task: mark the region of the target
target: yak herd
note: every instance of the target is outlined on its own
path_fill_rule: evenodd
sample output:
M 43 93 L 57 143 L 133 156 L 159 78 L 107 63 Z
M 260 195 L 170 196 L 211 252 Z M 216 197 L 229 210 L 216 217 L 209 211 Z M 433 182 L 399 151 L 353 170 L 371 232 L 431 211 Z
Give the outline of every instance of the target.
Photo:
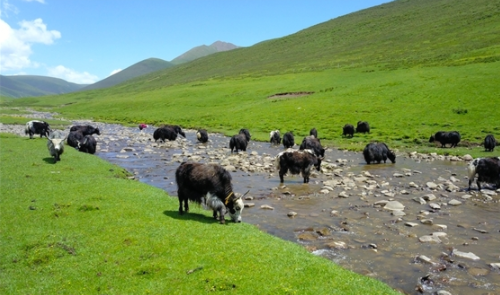
M 213 211 L 213 217 L 225 224 L 224 214 L 229 213 L 231 220 L 235 222 L 241 222 L 241 213 L 244 207 L 242 196 L 237 196 L 233 191 L 230 173 L 220 165 L 184 162 L 176 169 L 175 177 L 178 188 L 179 214 L 189 211 L 188 200 L 201 204 Z M 321 163 L 325 156 L 325 149 L 321 144 L 316 128 L 312 128 L 308 136 L 304 137 L 297 150 L 292 148 L 296 145 L 294 135 L 291 131 L 285 133 L 282 138 L 279 130 L 274 130 L 269 133 L 271 145 L 283 145 L 285 149 L 276 156 L 275 161 L 279 173 L 280 183 L 284 183 L 284 177 L 287 173 L 294 174 L 302 174 L 304 184 L 308 183 L 312 168 L 320 172 Z M 82 125 L 72 126 L 67 137 L 60 131 L 51 130 L 49 124 L 43 121 L 33 120 L 26 123 L 25 133 L 32 139 L 35 133 L 48 138 L 47 146 L 50 154 L 54 158 L 54 162 L 60 161 L 60 157 L 64 150 L 64 141 L 70 146 L 82 152 L 92 154 L 96 152 L 97 141 L 92 135 L 100 135 L 100 129 L 89 125 Z M 476 185 L 480 191 L 481 183 L 490 183 L 500 187 L 500 157 L 476 158 L 468 164 L 469 190 L 473 181 L 477 175 Z M 388 158 L 394 164 L 396 160 L 396 155 L 385 143 L 373 142 L 366 145 L 362 154 L 367 164 L 386 162 Z M 178 136 L 187 137 L 179 125 L 162 125 L 153 132 L 153 140 L 163 142 L 176 140 Z M 457 146 L 461 139 L 459 131 L 439 131 L 430 137 L 429 142 L 440 142 L 442 149 L 448 145 L 452 148 Z M 251 136 L 248 129 L 241 129 L 238 133 L 232 136 L 229 141 L 230 152 L 246 152 Z M 365 121 L 359 121 L 356 127 L 350 124 L 343 125 L 342 137 L 353 137 L 355 133 L 370 133 L 370 125 Z M 485 151 L 494 151 L 497 142 L 493 135 L 489 134 L 484 140 Z M 197 140 L 201 143 L 208 143 L 208 134 L 206 129 L 198 129 L 196 133 Z M 145 124 L 140 124 L 138 129 L 142 130 L 149 127 Z

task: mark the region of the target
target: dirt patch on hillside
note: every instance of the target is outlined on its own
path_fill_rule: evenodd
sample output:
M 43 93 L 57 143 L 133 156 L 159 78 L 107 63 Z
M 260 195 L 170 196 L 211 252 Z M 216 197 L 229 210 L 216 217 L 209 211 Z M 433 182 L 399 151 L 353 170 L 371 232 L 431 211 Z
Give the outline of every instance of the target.
M 301 91 L 303 92 L 287 92 L 274 94 L 270 96 L 267 97 L 269 98 L 291 98 L 303 96 L 305 96 L 315 93 L 313 92 Z

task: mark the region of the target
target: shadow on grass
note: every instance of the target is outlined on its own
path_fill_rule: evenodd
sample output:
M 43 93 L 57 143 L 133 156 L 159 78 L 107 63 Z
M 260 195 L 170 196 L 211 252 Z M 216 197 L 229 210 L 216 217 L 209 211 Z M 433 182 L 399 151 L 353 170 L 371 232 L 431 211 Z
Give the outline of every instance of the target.
M 189 212 L 182 215 L 180 215 L 178 211 L 174 211 L 166 210 L 162 213 L 171 218 L 181 220 L 187 220 L 200 222 L 209 224 L 214 223 L 218 223 L 219 221 L 205 215 L 197 213 L 191 213 Z
M 55 159 L 52 157 L 47 157 L 43 159 L 43 161 L 49 164 L 56 164 Z

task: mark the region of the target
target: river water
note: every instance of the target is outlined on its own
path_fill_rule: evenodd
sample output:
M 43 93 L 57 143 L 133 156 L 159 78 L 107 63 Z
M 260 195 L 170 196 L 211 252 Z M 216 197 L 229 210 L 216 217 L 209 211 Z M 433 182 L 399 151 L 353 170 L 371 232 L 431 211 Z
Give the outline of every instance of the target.
M 380 280 L 406 294 L 434 294 L 445 291 L 449 294 L 500 294 L 500 198 L 494 190 L 468 192 L 464 190 L 468 185 L 465 162 L 416 157 L 416 159 L 399 153 L 395 164 L 366 165 L 361 153 L 341 151 L 334 148 L 327 149 L 322 173 L 313 173 L 309 184 L 304 184 L 301 175 L 286 175 L 284 184 L 280 184 L 277 172 L 273 165 L 273 158 L 283 150 L 283 146 L 272 146 L 268 143 L 251 141 L 246 152 L 231 154 L 228 148 L 229 138 L 218 134 L 209 134 L 209 143 L 201 144 L 197 142 L 194 130 L 185 130 L 186 138 L 178 138 L 175 142 L 155 143 L 152 138 L 153 127 L 143 130 L 109 124 L 99 124 L 101 135 L 97 136 L 98 148 L 96 155 L 133 173 L 139 181 L 165 190 L 172 196 L 176 197 L 175 171 L 181 161 L 214 162 L 224 164 L 231 173 L 235 192 L 242 193 L 250 190 L 245 203 L 250 206 L 243 211 L 243 221 L 255 225 L 263 231 L 283 239 L 303 245 L 313 254 L 322 256 L 348 269 Z M 403 211 L 385 210 L 384 206 L 387 201 L 397 201 L 405 207 Z

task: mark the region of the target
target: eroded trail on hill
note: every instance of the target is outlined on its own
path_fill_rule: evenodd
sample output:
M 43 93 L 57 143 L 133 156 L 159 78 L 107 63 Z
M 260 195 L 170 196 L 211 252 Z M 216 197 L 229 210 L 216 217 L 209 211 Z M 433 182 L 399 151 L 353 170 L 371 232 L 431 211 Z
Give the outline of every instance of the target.
M 320 255 L 356 272 L 377 278 L 408 294 L 432 294 L 443 289 L 453 294 L 492 294 L 500 292 L 500 197 L 492 190 L 465 192 L 468 182 L 465 162 L 420 155 L 411 158 L 407 155 L 398 155 L 396 164 L 365 165 L 361 153 L 344 152 L 331 148 L 327 150 L 321 173 L 312 173 L 310 184 L 303 184 L 300 176 L 286 176 L 284 185 L 280 184 L 273 158 L 284 148 L 260 142 L 250 142 L 247 152 L 232 155 L 228 148 L 229 138 L 218 134 L 210 134 L 208 144 L 197 143 L 194 130 L 186 130 L 186 137 L 165 143 L 155 143 L 152 139 L 153 127 L 143 130 L 108 124 L 98 124 L 102 134 L 96 137 L 98 141 L 97 156 L 126 168 L 140 181 L 161 188 L 176 197 L 175 170 L 182 161 L 215 162 L 224 166 L 231 172 L 235 191 L 241 193 L 251 190 L 245 203 L 250 206 L 243 211 L 243 222 L 254 224 L 264 231 L 281 238 L 301 244 L 315 255 Z

